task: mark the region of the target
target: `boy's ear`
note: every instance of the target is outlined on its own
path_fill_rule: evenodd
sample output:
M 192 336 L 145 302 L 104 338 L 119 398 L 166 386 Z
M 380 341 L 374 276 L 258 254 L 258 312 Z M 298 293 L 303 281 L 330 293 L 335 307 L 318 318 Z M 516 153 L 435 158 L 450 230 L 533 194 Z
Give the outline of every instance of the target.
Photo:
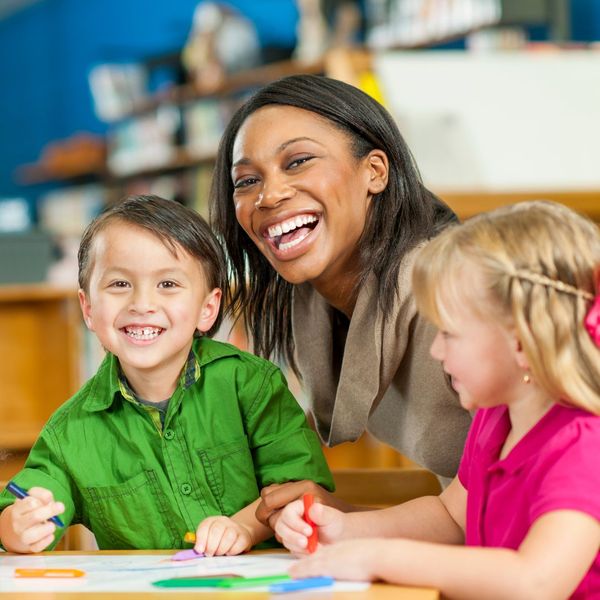
M 90 331 L 94 331 L 93 322 L 91 316 L 91 306 L 84 290 L 79 288 L 78 292 L 78 296 L 81 309 L 84 321 L 87 327 Z
M 374 195 L 382 192 L 387 186 L 389 175 L 389 163 L 387 155 L 382 150 L 374 149 L 366 157 L 369 175 L 368 190 L 370 194 Z
M 197 324 L 197 330 L 203 333 L 210 330 L 219 315 L 219 311 L 222 295 L 222 291 L 220 288 L 216 288 L 208 293 L 203 302 L 199 318 Z

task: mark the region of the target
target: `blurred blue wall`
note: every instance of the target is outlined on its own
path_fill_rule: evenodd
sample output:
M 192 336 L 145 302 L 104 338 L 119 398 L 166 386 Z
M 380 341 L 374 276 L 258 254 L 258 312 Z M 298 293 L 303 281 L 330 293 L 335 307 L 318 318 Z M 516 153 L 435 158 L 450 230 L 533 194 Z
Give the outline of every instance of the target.
M 188 34 L 197 0 L 177 0 L 168 2 L 140 0 L 39 0 L 34 3 L 0 20 L 0 81 L 2 85 L 0 96 L 0 198 L 15 195 L 33 198 L 40 192 L 40 187 L 21 187 L 13 180 L 16 167 L 36 160 L 45 144 L 52 140 L 64 138 L 78 131 L 104 132 L 106 126 L 95 117 L 87 77 L 90 66 L 104 62 L 136 61 L 182 48 Z M 292 46 L 295 38 L 296 9 L 294 0 L 227 0 L 255 22 L 262 45 Z M 573 40 L 600 40 L 600 0 L 571 0 Z
M 87 77 L 90 67 L 98 63 L 136 61 L 180 49 L 184 44 L 191 26 L 193 13 L 199 0 L 183 0 L 151 2 L 147 0 L 40 0 L 0 20 L 0 80 L 2 87 L 0 94 L 0 198 L 15 195 L 33 198 L 41 191 L 39 187 L 24 187 L 15 182 L 15 170 L 20 165 L 35 161 L 46 143 L 52 140 L 64 138 L 78 131 L 103 132 L 107 127 L 95 117 Z M 295 39 L 296 7 L 293 0 L 226 0 L 255 22 L 262 45 L 293 46 Z

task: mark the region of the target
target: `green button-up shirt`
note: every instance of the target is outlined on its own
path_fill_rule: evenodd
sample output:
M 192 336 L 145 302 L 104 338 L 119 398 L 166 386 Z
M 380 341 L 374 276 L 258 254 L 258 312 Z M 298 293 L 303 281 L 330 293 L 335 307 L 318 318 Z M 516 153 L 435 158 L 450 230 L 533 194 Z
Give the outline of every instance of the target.
M 56 499 L 64 503 L 65 511 L 61 517 L 66 524 L 82 523 L 94 533 L 101 549 L 147 549 L 182 548 L 184 532 L 195 530 L 200 521 L 211 515 L 232 515 L 255 500 L 263 486 L 291 480 L 310 479 L 332 490 L 333 482 L 316 435 L 309 427 L 303 412 L 290 392 L 281 371 L 271 363 L 226 344 L 203 338 L 194 341 L 193 350 L 195 361 L 191 385 L 189 362 L 169 403 L 163 427 L 157 410 L 140 404 L 124 387 L 119 378 L 118 359 L 109 353 L 94 377 L 52 415 L 32 449 L 23 470 L 13 478 L 24 489 L 39 485 L 52 491 Z M 0 494 L 0 511 L 15 499 L 5 491 Z M 63 531 L 57 531 L 56 542 Z

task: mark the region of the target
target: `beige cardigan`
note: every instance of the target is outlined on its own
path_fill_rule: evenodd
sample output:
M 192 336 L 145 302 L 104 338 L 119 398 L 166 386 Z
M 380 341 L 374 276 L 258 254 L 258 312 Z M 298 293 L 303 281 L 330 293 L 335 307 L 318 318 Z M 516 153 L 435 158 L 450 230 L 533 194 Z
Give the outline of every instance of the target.
M 385 323 L 377 302 L 375 279 L 371 279 L 360 291 L 343 346 L 343 335 L 334 331 L 334 309 L 307 283 L 294 289 L 293 328 L 298 363 L 319 434 L 328 446 L 357 440 L 366 429 L 378 439 L 390 445 L 417 463 L 444 477 L 452 477 L 456 474 L 471 416 L 460 405 L 439 363 L 431 358 L 429 350 L 436 329 L 418 315 L 410 289 L 410 274 L 415 250 L 405 257 L 399 273 L 399 293 L 391 313 Z

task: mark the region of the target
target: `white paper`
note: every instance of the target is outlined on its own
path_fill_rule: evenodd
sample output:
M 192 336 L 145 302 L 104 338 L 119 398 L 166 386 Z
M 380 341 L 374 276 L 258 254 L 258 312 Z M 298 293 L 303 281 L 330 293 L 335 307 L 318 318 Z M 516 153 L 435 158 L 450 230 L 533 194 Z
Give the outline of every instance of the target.
M 284 574 L 296 560 L 288 554 L 266 554 L 203 558 L 180 562 L 172 561 L 171 554 L 157 555 L 112 555 L 104 554 L 88 555 L 72 554 L 74 555 L 10 556 L 0 556 L 0 592 L 67 591 L 98 592 L 175 592 L 190 591 L 215 593 L 215 588 L 168 588 L 152 586 L 152 582 L 164 579 L 183 577 L 233 575 L 253 577 Z M 42 569 L 78 569 L 85 572 L 85 576 L 78 578 L 15 578 L 15 568 Z M 361 591 L 368 587 L 369 583 L 341 582 L 328 589 L 332 591 Z M 234 591 L 267 591 L 267 586 L 237 589 Z

